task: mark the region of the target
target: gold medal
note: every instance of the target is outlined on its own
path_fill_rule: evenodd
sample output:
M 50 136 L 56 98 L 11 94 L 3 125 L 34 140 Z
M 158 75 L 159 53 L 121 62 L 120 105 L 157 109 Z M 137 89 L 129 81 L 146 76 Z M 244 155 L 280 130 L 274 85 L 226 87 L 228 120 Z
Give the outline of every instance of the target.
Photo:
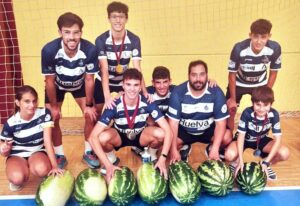
M 134 140 L 136 137 L 136 133 L 135 135 L 134 130 L 129 130 L 127 133 L 127 138 L 130 140 Z
M 116 67 L 116 73 L 121 74 L 123 72 L 123 68 L 119 63 Z

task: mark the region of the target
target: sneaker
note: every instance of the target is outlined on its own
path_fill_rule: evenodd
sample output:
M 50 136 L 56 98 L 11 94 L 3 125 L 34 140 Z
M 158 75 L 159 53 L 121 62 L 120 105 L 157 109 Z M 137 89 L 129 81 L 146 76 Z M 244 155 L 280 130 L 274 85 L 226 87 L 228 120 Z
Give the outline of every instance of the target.
M 232 173 L 235 174 L 235 169 L 237 165 L 237 163 L 236 162 L 232 162 L 229 164 L 229 168 Z
M 11 191 L 13 192 L 21 190 L 23 187 L 22 185 L 16 185 L 10 182 L 9 185 L 10 192 Z
M 131 149 L 131 151 L 135 153 L 136 155 L 141 156 L 142 156 L 143 152 L 144 151 L 140 148 L 135 146 L 132 146 Z
M 56 155 L 56 159 L 58 166 L 60 169 L 64 169 L 67 164 L 67 160 L 65 156 L 64 155 L 60 155 L 56 154 L 55 157 Z
M 87 151 L 83 156 L 83 160 L 90 168 L 95 169 L 99 168 L 100 166 L 99 160 L 98 159 L 95 154 L 91 151 Z
M 107 157 L 112 164 L 116 166 L 119 164 L 120 160 L 118 157 L 117 158 L 113 151 L 110 152 L 106 153 Z
M 151 158 L 151 162 L 156 162 L 157 160 L 158 159 L 156 154 L 157 150 L 158 149 L 156 149 L 149 147 L 149 151 Z
M 179 152 L 181 157 L 181 160 L 187 162 L 188 162 L 188 157 L 191 152 L 192 147 L 191 146 L 190 144 L 186 144 L 188 145 L 183 145 L 183 146 L 180 150 Z
M 225 161 L 225 152 L 224 148 L 220 148 L 219 151 L 219 156 L 222 161 Z M 205 152 L 206 157 L 208 158 L 209 157 L 209 153 L 212 145 L 210 144 L 209 143 L 206 147 Z
M 277 180 L 277 176 L 273 169 L 269 166 L 267 169 L 267 175 L 269 180 Z

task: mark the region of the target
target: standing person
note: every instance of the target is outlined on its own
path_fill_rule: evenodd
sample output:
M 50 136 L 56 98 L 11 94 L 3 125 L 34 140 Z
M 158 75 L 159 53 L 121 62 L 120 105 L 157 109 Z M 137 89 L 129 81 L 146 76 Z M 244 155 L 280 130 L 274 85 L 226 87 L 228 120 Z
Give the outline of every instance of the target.
M 235 45 L 231 53 L 228 69 L 229 71 L 229 77 L 228 75 L 229 82 L 226 95 L 230 116 L 228 120 L 228 126 L 233 132 L 234 126 L 234 118 L 241 99 L 243 95 L 247 94 L 251 95 L 254 88 L 265 85 L 272 88 L 276 80 L 278 70 L 281 68 L 281 46 L 276 42 L 270 40 L 271 36 L 271 30 L 272 26 L 271 22 L 265 19 L 258 19 L 251 24 L 249 38 L 236 44 Z M 267 70 L 270 66 L 269 77 L 267 77 Z
M 124 94 L 115 101 L 115 106 L 111 109 L 106 108 L 92 132 L 89 140 L 95 152 L 105 167 L 107 180 L 109 181 L 113 175 L 115 170 L 120 168 L 113 165 L 105 153 L 111 153 L 115 149 L 117 150 L 122 147 L 129 146 L 135 146 L 140 147 L 144 146 L 148 147 L 157 148 L 162 145 L 162 150 L 161 155 L 154 166 L 160 170 L 161 175 L 167 178 L 166 160 L 172 141 L 171 131 L 167 121 L 155 103 L 148 103 L 146 98 L 140 94 L 142 86 L 142 74 L 136 69 L 129 69 L 124 72 L 123 79 L 123 84 Z M 146 126 L 146 120 L 150 114 L 159 127 L 155 126 Z M 114 123 L 111 128 L 107 128 L 112 119 Z
M 99 60 L 100 72 L 96 75 L 95 88 L 97 88 L 94 93 L 95 100 L 98 112 L 101 113 L 103 106 L 111 109 L 115 104 L 115 98 L 111 96 L 111 92 L 118 92 L 123 91 L 122 85 L 123 73 L 126 69 L 127 71 L 131 58 L 133 67 L 141 71 L 141 67 L 140 63 L 141 59 L 141 46 L 139 37 L 125 28 L 125 26 L 128 20 L 128 7 L 126 4 L 119 2 L 112 2 L 107 7 L 108 20 L 111 25 L 111 29 L 105 32 L 96 38 L 96 46 Z M 142 84 L 142 89 L 144 96 L 148 98 L 148 94 L 143 81 Z M 103 92 L 98 92 L 103 90 Z
M 289 149 L 285 146 L 281 144 L 282 135 L 281 131 L 279 113 L 275 109 L 271 107 L 274 100 L 274 94 L 271 88 L 266 86 L 262 86 L 254 89 L 251 98 L 252 106 L 245 109 L 242 114 L 239 122 L 237 135 L 226 151 L 225 156 L 229 156 L 228 161 L 234 161 L 230 166 L 233 171 L 235 167 L 235 176 L 239 170 L 243 170 L 244 161 L 243 160 L 243 151 L 248 148 L 254 149 L 254 155 L 262 158 L 261 164 L 264 171 L 265 171 L 269 180 L 276 180 L 277 176 L 270 166 L 270 165 L 278 162 L 287 160 L 289 156 Z M 274 138 L 269 137 L 268 134 L 271 129 Z
M 15 95 L 16 113 L 10 117 L 4 125 L 3 129 L 0 136 L 0 151 L 1 155 L 7 157 L 6 164 L 6 173 L 9 183 L 9 187 L 11 191 L 19 191 L 29 179 L 30 172 L 36 176 L 41 177 L 49 175 L 63 174 L 63 170 L 59 169 L 56 161 L 51 139 L 51 127 L 53 127 L 53 123 L 50 111 L 44 108 L 37 108 L 38 102 L 38 94 L 33 87 L 25 85 L 17 90 Z
M 198 142 L 208 144 L 206 148 L 206 153 L 209 159 L 220 160 L 219 152 L 220 148 L 224 149 L 231 141 L 232 135 L 229 129 L 226 129 L 226 119 L 229 117 L 226 104 L 225 97 L 221 89 L 217 86 L 212 88 L 208 86 L 208 71 L 207 64 L 201 60 L 199 60 L 190 62 L 188 72 L 188 81 L 176 86 L 172 92 L 169 103 L 168 113 L 169 123 L 174 136 L 171 152 L 171 162 L 177 161 L 181 159 L 186 161 L 191 150 L 191 144 Z M 186 145 L 186 147 L 182 147 L 182 145 Z
M 85 139 L 87 139 L 92 129 L 97 117 L 93 96 L 94 90 L 94 74 L 98 72 L 96 47 L 88 41 L 81 38 L 82 34 L 83 21 L 79 16 L 68 11 L 59 17 L 57 23 L 59 30 L 58 30 L 60 37 L 50 42 L 43 47 L 42 52 L 42 74 L 45 75 L 45 101 L 46 107 L 50 109 L 54 121 L 53 136 L 53 142 L 58 164 L 60 168 L 64 168 L 67 163 L 62 144 L 62 135 L 59 123 L 61 117 L 61 107 L 64 100 L 65 93 L 70 92 L 84 114 L 85 122 L 84 131 Z M 99 162 L 94 155 L 92 149 L 87 140 L 85 142 L 85 152 L 82 159 L 92 168 L 99 168 Z

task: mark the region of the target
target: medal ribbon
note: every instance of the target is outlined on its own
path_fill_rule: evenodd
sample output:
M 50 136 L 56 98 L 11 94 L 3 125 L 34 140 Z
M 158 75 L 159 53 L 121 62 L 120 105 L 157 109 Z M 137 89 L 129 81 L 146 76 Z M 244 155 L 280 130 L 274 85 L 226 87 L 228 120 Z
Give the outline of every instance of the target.
M 138 95 L 138 101 L 137 103 L 133 114 L 131 118 L 130 116 L 125 102 L 125 94 L 123 94 L 122 102 L 123 101 L 125 115 L 128 123 L 129 128 L 132 129 L 133 129 L 136 116 L 138 111 L 139 105 L 139 101 L 140 99 Z
M 262 130 L 260 131 L 258 137 L 257 135 L 256 147 L 257 145 L 256 149 L 258 149 L 261 138 L 263 131 L 264 127 L 267 123 L 268 117 L 267 119 L 267 114 L 266 114 L 264 119 L 263 121 Z M 254 113 L 255 121 L 256 131 L 258 131 L 258 120 L 256 114 L 257 113 Z
M 117 65 L 121 64 L 120 63 L 121 56 L 123 51 L 124 43 L 126 34 L 125 33 L 122 39 L 122 42 L 120 48 L 119 54 L 118 56 L 118 51 L 116 45 L 115 46 L 115 41 L 113 36 L 112 34 L 112 39 L 114 51 L 117 59 Z

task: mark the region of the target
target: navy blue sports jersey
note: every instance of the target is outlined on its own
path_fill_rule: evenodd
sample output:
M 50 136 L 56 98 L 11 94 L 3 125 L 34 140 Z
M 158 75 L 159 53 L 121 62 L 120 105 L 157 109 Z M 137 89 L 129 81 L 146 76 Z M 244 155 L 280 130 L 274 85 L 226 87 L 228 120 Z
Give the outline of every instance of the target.
M 257 141 L 257 137 L 261 135 L 261 138 L 266 137 L 269 132 L 272 128 L 272 132 L 275 137 L 277 136 L 281 136 L 281 130 L 279 114 L 275 109 L 271 108 L 271 109 L 267 114 L 267 120 L 264 124 L 264 117 L 255 119 L 253 107 L 247 107 L 243 112 L 240 119 L 237 131 L 241 133 L 246 133 L 245 138 L 246 141 Z
M 50 42 L 43 47 L 42 52 L 42 74 L 47 75 L 56 75 L 55 83 L 60 90 L 69 91 L 74 91 L 80 89 L 84 83 L 85 73 L 92 74 L 99 72 L 98 63 L 96 49 L 94 45 L 87 40 L 81 39 L 80 43 L 78 46 L 78 50 L 75 56 L 71 58 L 67 56 L 63 48 L 63 43 L 61 37 Z
M 8 141 L 13 140 L 12 149 L 10 153 L 10 156 L 30 157 L 33 153 L 40 151 L 45 151 L 44 144 L 43 133 L 43 129 L 47 127 L 53 127 L 54 124 L 52 120 L 50 110 L 43 108 L 37 108 L 33 117 L 30 121 L 23 120 L 20 116 L 19 112 L 10 117 L 4 125 L 3 129 L 0 136 L 1 141 Z
M 105 109 L 98 121 L 98 123 L 103 124 L 106 126 L 108 126 L 111 120 L 114 120 L 114 127 L 120 132 L 126 134 L 131 130 L 128 125 L 124 110 L 123 97 L 122 95 L 120 98 L 116 100 L 116 106 L 111 109 Z M 145 127 L 148 116 L 151 115 L 155 122 L 159 120 L 159 119 L 163 117 L 163 115 L 160 110 L 155 103 L 151 103 L 151 104 L 148 103 L 146 98 L 141 95 L 140 94 L 140 98 L 138 111 L 135 119 L 134 126 L 134 133 L 137 134 L 141 133 Z M 135 107 L 128 107 L 127 105 L 128 112 L 130 117 L 132 117 L 133 113 L 134 113 Z
M 204 93 L 199 97 L 194 97 L 190 91 L 188 80 L 180 85 L 176 86 L 172 92 L 169 102 L 169 106 L 167 116 L 172 119 L 179 121 L 179 124 L 189 133 L 195 135 L 203 134 L 203 132 L 211 127 L 215 121 L 219 121 L 225 119 L 229 117 L 225 97 L 222 91 L 218 86 L 213 88 L 208 87 L 207 83 Z
M 167 113 L 169 104 L 169 100 L 171 93 L 175 87 L 175 85 L 170 85 L 169 88 L 169 92 L 163 97 L 159 96 L 156 92 L 154 87 L 152 86 L 148 86 L 147 89 L 148 93 L 153 95 L 154 102 L 156 103 L 161 111 L 164 115 Z
M 130 58 L 135 59 L 141 59 L 141 46 L 139 37 L 127 30 L 126 33 L 123 50 L 120 59 L 120 64 L 123 68 L 123 72 L 120 74 L 116 73 L 116 67 L 118 64 L 117 59 L 114 48 L 112 38 L 111 31 L 107 31 L 99 36 L 97 38 L 95 43 L 96 45 L 98 57 L 99 60 L 103 59 L 107 59 L 108 64 L 109 80 L 109 85 L 114 86 L 120 86 L 123 79 L 123 73 L 127 69 L 130 62 Z M 115 42 L 116 51 L 120 51 L 121 43 L 123 42 Z M 100 72 L 96 77 L 101 81 Z
M 254 53 L 251 48 L 251 39 L 247 39 L 241 42 L 240 42 L 235 45 L 231 53 L 229 64 L 228 68 L 229 72 L 236 72 L 236 85 L 242 87 L 256 87 L 268 84 L 267 83 L 267 72 L 268 66 L 272 70 L 279 70 L 281 67 L 281 47 L 277 42 L 269 40 L 266 45 L 258 55 Z

